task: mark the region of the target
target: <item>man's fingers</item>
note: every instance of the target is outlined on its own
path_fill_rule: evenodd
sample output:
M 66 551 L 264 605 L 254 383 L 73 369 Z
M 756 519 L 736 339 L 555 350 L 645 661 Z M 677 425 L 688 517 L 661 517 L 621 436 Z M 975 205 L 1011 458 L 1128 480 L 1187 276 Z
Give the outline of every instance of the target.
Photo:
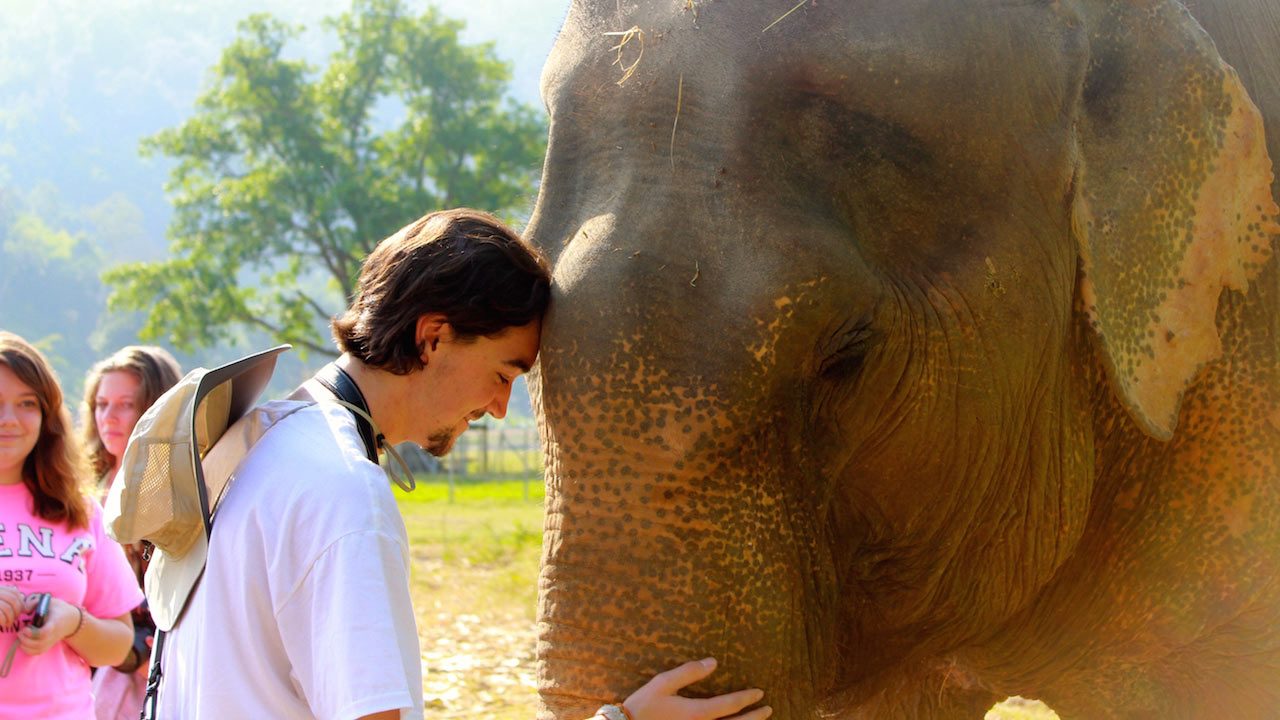
M 755 709 L 746 713 L 729 718 L 728 720 L 764 720 L 772 715 L 772 708 L 768 706 Z
M 761 700 L 764 694 L 762 690 L 756 689 L 748 689 L 697 701 L 700 706 L 700 714 L 710 718 L 722 718 L 730 716 L 738 712 L 744 708 Z
M 716 661 L 713 657 L 701 660 L 688 662 L 675 668 L 656 675 L 650 683 L 650 687 L 660 695 L 674 695 L 680 690 L 706 677 L 713 672 L 716 666 Z

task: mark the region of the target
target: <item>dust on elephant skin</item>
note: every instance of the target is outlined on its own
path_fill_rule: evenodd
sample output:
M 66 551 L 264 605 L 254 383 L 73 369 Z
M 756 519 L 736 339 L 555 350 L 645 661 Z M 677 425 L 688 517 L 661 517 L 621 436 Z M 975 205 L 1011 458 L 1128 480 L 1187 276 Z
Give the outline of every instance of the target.
M 577 718 L 624 696 L 655 672 L 690 658 L 716 655 L 722 667 L 696 694 L 759 686 L 780 718 L 975 718 L 1008 694 L 1044 699 L 1065 718 L 1275 717 L 1280 706 L 1280 376 L 1280 288 L 1273 158 L 1280 156 L 1280 3 L 1275 0 L 997 2 L 973 0 L 859 0 L 855 2 L 575 0 L 541 79 L 551 124 L 547 164 L 529 234 L 554 260 L 556 289 L 534 386 L 547 451 L 547 519 L 539 602 L 539 674 L 543 717 Z

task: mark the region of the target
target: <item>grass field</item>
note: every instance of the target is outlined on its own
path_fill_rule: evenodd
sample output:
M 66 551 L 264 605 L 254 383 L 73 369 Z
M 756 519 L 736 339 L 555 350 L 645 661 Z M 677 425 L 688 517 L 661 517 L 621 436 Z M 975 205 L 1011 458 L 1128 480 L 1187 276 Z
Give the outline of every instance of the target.
M 541 547 L 543 486 L 540 481 L 456 479 L 450 503 L 450 489 L 443 477 L 420 477 L 418 490 L 408 495 L 396 490 L 411 542 L 413 561 L 412 592 L 417 616 L 424 671 L 424 699 L 428 718 L 485 718 L 489 720 L 526 720 L 533 717 L 536 700 L 534 669 L 534 620 L 538 564 Z M 1058 717 L 1041 704 L 1016 699 L 993 708 L 986 720 L 1051 720 Z

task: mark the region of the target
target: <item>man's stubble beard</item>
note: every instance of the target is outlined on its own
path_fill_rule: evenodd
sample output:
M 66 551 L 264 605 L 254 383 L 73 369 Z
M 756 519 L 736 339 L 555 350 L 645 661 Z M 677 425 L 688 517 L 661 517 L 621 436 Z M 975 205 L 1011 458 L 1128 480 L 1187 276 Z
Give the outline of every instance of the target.
M 448 428 L 438 430 L 429 435 L 426 444 L 422 446 L 424 450 L 433 456 L 438 457 L 442 457 L 448 454 L 455 444 L 457 437 L 452 428 Z

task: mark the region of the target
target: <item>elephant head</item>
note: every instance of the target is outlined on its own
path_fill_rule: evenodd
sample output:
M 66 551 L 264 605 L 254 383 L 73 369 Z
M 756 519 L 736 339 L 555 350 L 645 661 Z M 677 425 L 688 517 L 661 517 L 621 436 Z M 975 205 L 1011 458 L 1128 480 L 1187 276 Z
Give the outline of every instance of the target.
M 1157 702 L 1132 688 L 1147 636 L 1093 643 L 1087 634 L 1193 614 L 1212 593 L 1218 618 L 1261 604 L 1259 581 L 1224 595 L 1224 578 L 1277 560 L 1276 498 L 1250 506 L 1252 535 L 1239 562 L 1197 567 L 1176 554 L 1193 550 L 1218 559 L 1229 545 L 1197 534 L 1178 550 L 1153 546 L 1193 524 L 1176 468 L 1215 437 L 1202 424 L 1263 423 L 1253 445 L 1210 467 L 1223 482 L 1274 481 L 1277 450 L 1274 343 L 1261 334 L 1276 316 L 1272 176 L 1261 114 L 1202 26 L 1177 2 L 861 0 L 857 2 L 574 0 L 541 79 L 551 127 L 546 169 L 528 235 L 553 258 L 555 291 L 534 386 L 547 454 L 547 516 L 539 601 L 539 673 L 544 717 L 581 717 L 678 661 L 714 654 L 723 669 L 697 692 L 763 687 L 778 716 L 975 717 L 1006 694 L 1040 695 L 1059 708 L 1093 708 L 1081 687 L 1123 709 Z M 1229 408 L 1213 401 L 1214 376 L 1257 392 Z

